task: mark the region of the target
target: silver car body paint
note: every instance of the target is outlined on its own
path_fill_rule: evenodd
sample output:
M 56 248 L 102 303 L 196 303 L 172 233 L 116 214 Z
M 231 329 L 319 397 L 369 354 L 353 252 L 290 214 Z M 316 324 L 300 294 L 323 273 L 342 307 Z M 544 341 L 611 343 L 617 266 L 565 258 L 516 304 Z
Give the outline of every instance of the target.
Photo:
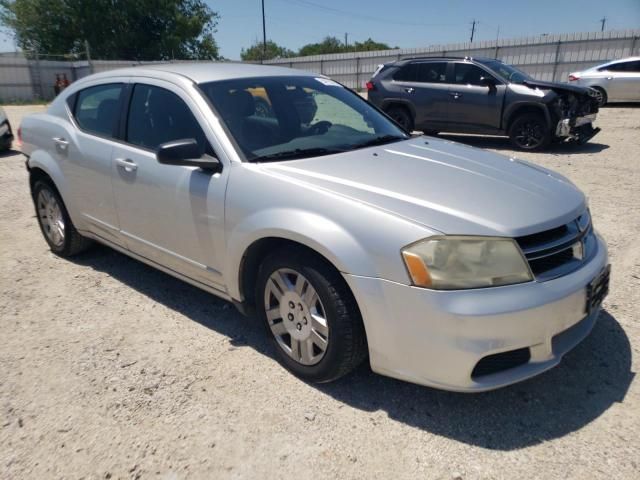
M 464 291 L 435 291 L 412 286 L 400 253 L 404 246 L 430 236 L 445 234 L 518 237 L 565 225 L 587 210 L 585 196 L 569 180 L 546 169 L 517 160 L 445 140 L 426 137 L 334 155 L 272 163 L 242 163 L 229 137 L 195 84 L 220 79 L 274 75 L 306 75 L 298 70 L 252 65 L 220 64 L 174 64 L 107 72 L 76 81 L 56 99 L 45 113 L 31 115 L 22 122 L 24 151 L 29 157 L 29 167 L 42 169 L 54 180 L 78 231 L 223 298 L 243 301 L 240 274 L 243 256 L 255 241 L 274 236 L 304 244 L 325 257 L 344 275 L 362 311 L 373 370 L 386 375 L 450 390 L 475 391 L 500 387 L 534 375 L 558 363 L 563 354 L 588 333 L 598 313 L 585 317 L 586 286 L 607 263 L 606 245 L 599 238 L 596 254 L 576 271 L 550 281 Z M 158 165 L 153 153 L 121 142 L 88 136 L 75 125 L 65 101 L 67 96 L 93 84 L 143 82 L 168 88 L 185 101 L 204 130 L 223 167 L 221 173 L 210 174 L 193 167 Z M 532 358 L 526 365 L 475 381 L 471 377 L 472 368 L 484 355 L 530 346 Z M 574 325 L 580 326 L 559 346 L 552 346 L 552 337 Z M 117 159 L 134 157 L 138 167 L 134 175 L 119 167 Z M 62 151 L 51 140 L 58 136 L 70 141 Z
M 607 96 L 607 102 L 640 102 L 640 68 L 633 71 L 616 71 L 613 69 L 622 64 L 629 64 L 640 65 L 640 57 L 628 57 L 592 67 L 583 71 L 575 72 L 571 74 L 579 79 L 570 83 L 588 87 L 597 87 L 603 89 Z

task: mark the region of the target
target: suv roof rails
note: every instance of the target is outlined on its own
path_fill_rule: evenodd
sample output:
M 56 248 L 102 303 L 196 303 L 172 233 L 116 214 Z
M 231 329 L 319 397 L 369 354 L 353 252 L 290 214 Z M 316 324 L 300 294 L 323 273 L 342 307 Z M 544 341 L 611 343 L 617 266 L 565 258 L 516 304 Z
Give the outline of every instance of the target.
M 402 58 L 395 61 L 398 62 L 420 60 L 442 59 L 451 60 L 457 60 L 478 61 L 480 62 L 488 60 L 494 60 L 501 61 L 497 59 L 492 59 L 488 57 L 483 57 L 461 56 L 452 56 L 448 55 L 442 56 L 434 55 L 432 56 L 422 56 L 410 57 Z
M 469 56 L 461 56 L 439 55 L 434 55 L 430 56 L 425 56 L 407 57 L 396 60 L 400 62 L 411 60 L 417 60 L 436 59 L 440 59 L 463 60 L 473 60 L 473 57 Z

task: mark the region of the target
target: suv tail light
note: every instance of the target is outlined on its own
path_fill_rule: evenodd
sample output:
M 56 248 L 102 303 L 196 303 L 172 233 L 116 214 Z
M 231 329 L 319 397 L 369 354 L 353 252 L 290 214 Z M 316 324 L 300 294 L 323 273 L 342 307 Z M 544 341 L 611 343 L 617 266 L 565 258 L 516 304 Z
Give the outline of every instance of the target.
M 368 91 L 371 91 L 376 89 L 375 85 L 372 81 L 368 81 L 367 83 L 366 81 L 366 87 Z
M 569 81 L 575 81 L 579 80 L 580 77 L 576 75 L 572 74 L 570 74 L 568 78 Z

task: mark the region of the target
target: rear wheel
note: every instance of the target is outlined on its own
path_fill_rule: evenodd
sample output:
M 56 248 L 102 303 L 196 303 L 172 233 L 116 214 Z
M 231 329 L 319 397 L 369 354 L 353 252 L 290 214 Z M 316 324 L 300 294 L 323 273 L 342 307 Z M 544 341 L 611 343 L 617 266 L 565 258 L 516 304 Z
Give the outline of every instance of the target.
M 407 108 L 399 105 L 395 105 L 388 108 L 386 112 L 390 117 L 404 129 L 409 132 L 413 131 L 414 127 L 413 119 L 410 113 Z
M 523 150 L 539 150 L 544 148 L 551 142 L 551 132 L 544 117 L 536 113 L 524 113 L 516 118 L 509 129 L 509 138 L 512 144 L 517 148 Z
M 361 317 L 354 298 L 344 280 L 337 271 L 315 256 L 307 253 L 281 250 L 267 257 L 260 266 L 256 290 L 256 301 L 259 314 L 265 323 L 275 347 L 277 357 L 281 364 L 298 376 L 311 382 L 326 382 L 334 380 L 348 373 L 361 363 L 367 353 L 365 333 Z
M 594 99 L 596 100 L 598 107 L 601 107 L 607 104 L 607 95 L 605 91 L 600 87 L 592 87 L 595 92 L 594 95 Z
M 48 244 L 52 252 L 64 257 L 72 256 L 84 250 L 91 245 L 91 241 L 80 235 L 75 228 L 71 221 L 65 206 L 58 192 L 49 182 L 40 180 L 35 183 L 33 190 L 33 198 L 35 205 L 38 222 L 44 237 Z

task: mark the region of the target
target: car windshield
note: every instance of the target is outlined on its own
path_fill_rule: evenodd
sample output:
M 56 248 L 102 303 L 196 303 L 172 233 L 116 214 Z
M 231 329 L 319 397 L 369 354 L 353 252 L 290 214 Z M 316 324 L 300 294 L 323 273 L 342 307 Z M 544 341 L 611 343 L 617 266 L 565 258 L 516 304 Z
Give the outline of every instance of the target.
M 210 101 L 218 116 L 246 159 L 255 162 L 286 160 L 325 155 L 408 139 L 409 135 L 360 97 L 339 84 L 324 77 L 298 76 L 275 76 L 268 77 L 237 79 L 205 83 L 198 85 Z
M 527 80 L 531 80 L 530 76 L 514 67 L 503 63 L 498 61 L 488 61 L 482 63 L 490 68 L 504 80 L 508 82 L 513 83 L 519 84 L 524 82 Z

